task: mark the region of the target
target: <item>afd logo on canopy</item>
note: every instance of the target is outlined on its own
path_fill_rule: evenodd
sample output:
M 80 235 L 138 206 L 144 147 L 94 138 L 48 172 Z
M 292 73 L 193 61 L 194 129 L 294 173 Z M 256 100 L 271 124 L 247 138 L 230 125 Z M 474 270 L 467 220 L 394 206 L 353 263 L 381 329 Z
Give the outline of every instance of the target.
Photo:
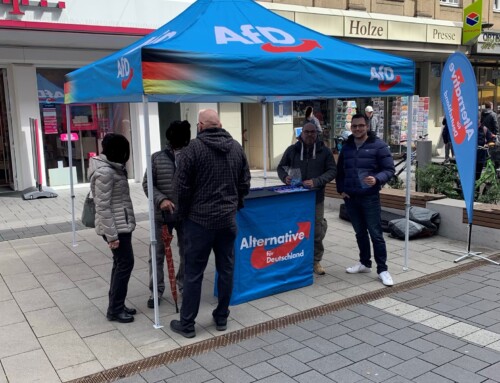
M 130 54 L 147 45 L 153 44 L 168 40 L 174 37 L 178 33 L 175 31 L 167 30 L 160 33 L 162 34 L 152 36 L 143 41 L 139 44 L 133 47 L 127 51 L 116 61 L 117 67 L 117 78 L 121 80 L 121 87 L 125 91 L 132 80 L 134 73 L 134 68 L 130 64 L 129 60 L 126 56 Z
M 450 77 L 453 88 L 452 91 L 451 102 L 448 90 L 443 93 L 444 103 L 452 120 L 447 122 L 452 128 L 454 141 L 458 144 L 462 144 L 466 137 L 469 141 L 474 134 L 473 122 L 469 116 L 468 109 L 462 93 L 467 85 L 467 83 L 463 74 L 461 68 L 455 68 L 455 64 L 453 62 L 448 65 L 446 75 Z
M 480 15 L 474 12 L 470 12 L 466 17 L 466 24 L 470 26 L 474 26 L 478 23 L 480 19 Z
M 302 39 L 298 44 L 296 39 L 290 34 L 282 29 L 271 27 L 255 27 L 252 25 L 247 24 L 240 26 L 240 31 L 235 31 L 223 26 L 215 26 L 214 28 L 216 43 L 220 45 L 236 42 L 248 45 L 260 44 L 262 49 L 267 52 L 274 53 L 301 52 L 309 52 L 316 48 L 322 48 L 320 44 L 315 40 L 309 39 Z
M 383 66 L 379 66 L 378 68 L 374 67 L 371 67 L 370 74 L 370 81 L 375 80 L 379 81 L 379 86 L 380 91 L 385 92 L 389 90 L 401 82 L 401 75 L 394 75 L 394 71 L 391 67 Z
M 275 236 L 263 238 L 258 238 L 251 235 L 247 237 L 242 238 L 240 245 L 240 250 L 248 249 L 252 249 L 250 260 L 252 266 L 256 269 L 262 269 L 278 263 L 304 257 L 305 253 L 304 249 L 300 250 L 296 250 L 304 240 L 309 239 L 310 234 L 311 222 L 297 222 L 298 228 L 296 232 L 289 231 L 283 234 Z

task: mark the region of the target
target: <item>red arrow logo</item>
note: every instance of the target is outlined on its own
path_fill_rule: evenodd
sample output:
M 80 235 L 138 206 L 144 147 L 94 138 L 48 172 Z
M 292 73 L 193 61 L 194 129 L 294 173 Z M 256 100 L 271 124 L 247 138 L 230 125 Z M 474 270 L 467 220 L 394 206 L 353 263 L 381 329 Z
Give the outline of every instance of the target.
M 128 86 L 132 79 L 134 71 L 133 68 L 130 68 L 129 76 L 125 79 L 122 79 L 121 85 L 123 90 L 125 90 Z
M 390 89 L 396 85 L 401 82 L 401 76 L 399 75 L 397 75 L 395 79 L 396 80 L 390 81 L 392 82 L 387 83 L 384 81 L 383 81 L 379 83 L 379 87 L 380 91 L 384 92 Z
M 309 239 L 311 224 L 310 222 L 299 222 L 297 232 L 293 236 L 296 238 L 288 242 L 282 244 L 278 246 L 273 249 L 267 250 L 263 246 L 259 246 L 255 248 L 252 252 L 251 257 L 251 262 L 252 266 L 256 269 L 261 269 L 269 266 L 273 264 L 273 262 L 268 262 L 268 258 L 275 259 L 280 257 L 285 256 L 296 248 L 300 244 L 301 240 L 298 233 L 304 233 L 305 237 Z
M 261 48 L 265 51 L 272 53 L 300 52 L 307 52 L 312 50 L 316 48 L 322 48 L 316 40 L 312 40 L 304 39 L 301 44 L 293 46 L 277 46 L 273 45 L 269 42 L 262 45 Z

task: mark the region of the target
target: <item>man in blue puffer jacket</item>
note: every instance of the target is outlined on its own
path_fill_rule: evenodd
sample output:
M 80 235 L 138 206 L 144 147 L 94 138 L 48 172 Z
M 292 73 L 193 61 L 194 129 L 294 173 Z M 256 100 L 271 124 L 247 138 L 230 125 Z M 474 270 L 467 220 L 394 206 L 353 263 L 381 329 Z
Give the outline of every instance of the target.
M 359 263 L 346 269 L 347 273 L 366 273 L 371 272 L 371 254 L 369 234 L 373 245 L 375 261 L 377 265 L 377 271 L 379 278 L 385 286 L 393 286 L 393 281 L 386 264 L 387 252 L 381 224 L 381 208 L 379 192 L 381 188 L 393 175 L 395 171 L 393 159 L 387 144 L 371 132 L 366 117 L 361 114 L 357 114 L 352 117 L 351 126 L 352 133 L 342 148 L 338 161 L 336 181 L 337 190 L 344 199 L 346 208 L 355 231 L 360 257 Z

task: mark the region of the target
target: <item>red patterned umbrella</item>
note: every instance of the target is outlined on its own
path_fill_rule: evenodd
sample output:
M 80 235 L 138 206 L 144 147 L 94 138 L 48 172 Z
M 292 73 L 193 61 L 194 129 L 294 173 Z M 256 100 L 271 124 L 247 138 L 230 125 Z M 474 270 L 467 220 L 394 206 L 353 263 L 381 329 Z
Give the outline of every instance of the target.
M 178 304 L 178 299 L 175 272 L 174 264 L 172 254 L 171 243 L 174 236 L 171 234 L 173 229 L 169 229 L 169 227 L 165 219 L 165 214 L 163 214 L 164 222 L 162 228 L 162 239 L 164 243 L 165 249 L 165 254 L 167 265 L 169 281 L 173 300 L 175 304 L 176 313 L 179 313 Z

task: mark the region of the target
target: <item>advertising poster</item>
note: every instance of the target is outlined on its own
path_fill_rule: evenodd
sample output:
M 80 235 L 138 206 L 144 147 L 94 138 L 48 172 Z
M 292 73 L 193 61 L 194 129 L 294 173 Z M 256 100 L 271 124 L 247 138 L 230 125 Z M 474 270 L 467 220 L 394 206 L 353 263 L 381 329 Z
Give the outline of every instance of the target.
M 57 119 L 57 113 L 56 108 L 54 104 L 44 104 L 42 110 L 43 124 L 44 134 L 58 134 Z
M 310 190 L 305 192 L 289 193 L 269 197 L 249 199 L 245 200 L 245 208 L 238 211 L 237 217 L 238 233 L 235 243 L 235 257 L 234 286 L 231 301 L 231 306 L 263 297 L 309 285 L 313 283 L 313 262 L 315 207 L 315 192 Z

